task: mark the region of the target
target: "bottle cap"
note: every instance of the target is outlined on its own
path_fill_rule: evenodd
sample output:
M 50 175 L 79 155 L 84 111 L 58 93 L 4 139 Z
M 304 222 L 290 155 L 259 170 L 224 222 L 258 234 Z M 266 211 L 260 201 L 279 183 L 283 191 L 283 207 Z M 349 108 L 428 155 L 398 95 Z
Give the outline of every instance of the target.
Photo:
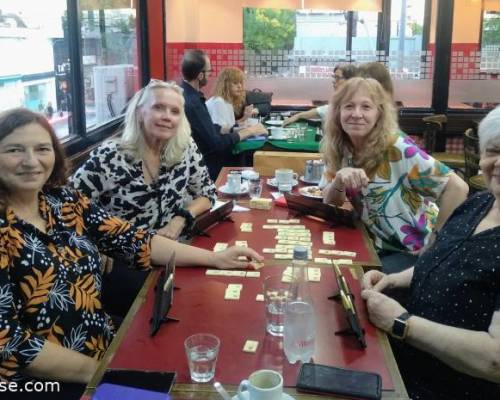
M 307 260 L 308 256 L 308 251 L 306 247 L 302 246 L 295 246 L 294 248 L 293 255 L 293 259 L 302 260 Z

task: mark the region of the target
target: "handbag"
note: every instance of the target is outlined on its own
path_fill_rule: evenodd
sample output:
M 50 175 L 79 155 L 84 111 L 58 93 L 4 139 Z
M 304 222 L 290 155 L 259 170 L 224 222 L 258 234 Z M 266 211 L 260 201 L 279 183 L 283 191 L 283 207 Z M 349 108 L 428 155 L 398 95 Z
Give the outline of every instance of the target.
M 256 88 L 250 91 L 246 91 L 246 104 L 248 105 L 252 104 L 256 108 L 257 108 L 261 117 L 267 116 L 271 111 L 271 104 L 272 100 L 273 92 L 264 92 L 260 89 Z

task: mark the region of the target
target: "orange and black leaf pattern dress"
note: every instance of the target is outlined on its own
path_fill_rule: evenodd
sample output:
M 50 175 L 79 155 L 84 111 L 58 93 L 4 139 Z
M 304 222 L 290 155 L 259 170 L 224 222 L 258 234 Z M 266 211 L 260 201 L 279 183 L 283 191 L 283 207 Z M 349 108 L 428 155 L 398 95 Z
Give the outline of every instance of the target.
M 46 234 L 20 218 L 9 208 L 0 219 L 0 378 L 17 381 L 27 378 L 21 373 L 41 350 L 46 340 L 97 359 L 102 357 L 114 335 L 114 328 L 109 317 L 102 308 L 101 297 L 101 283 L 100 252 L 116 258 L 125 258 L 139 269 L 148 269 L 150 265 L 150 234 L 134 227 L 128 223 L 107 213 L 78 192 L 70 189 L 55 189 L 39 195 L 40 212 L 47 224 Z

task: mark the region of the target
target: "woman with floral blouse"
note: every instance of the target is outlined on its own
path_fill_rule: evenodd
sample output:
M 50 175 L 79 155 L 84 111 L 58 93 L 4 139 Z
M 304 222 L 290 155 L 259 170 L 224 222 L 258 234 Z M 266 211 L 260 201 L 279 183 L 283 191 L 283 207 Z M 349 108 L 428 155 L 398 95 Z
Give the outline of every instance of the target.
M 0 379 L 22 382 L 31 377 L 83 384 L 89 381 L 114 334 L 114 327 L 101 302 L 101 253 L 128 259 L 138 269 L 149 269 L 152 262 L 164 266 L 174 252 L 178 265 L 206 265 L 222 268 L 246 267 L 248 262 L 237 260 L 240 255 L 261 260 L 260 256 L 251 249 L 233 247 L 221 253 L 214 253 L 175 242 L 162 236 L 152 234 L 112 215 L 77 191 L 64 187 L 66 170 L 63 152 L 53 130 L 44 117 L 25 109 L 14 109 L 0 114 L 0 244 Z M 60 398 L 73 398 L 84 388 L 80 386 L 73 394 L 60 394 Z M 57 398 L 56 393 L 49 393 L 48 398 Z M 37 393 L 35 398 L 43 398 L 43 394 Z M 30 398 L 25 391 L 21 398 Z M 11 399 L 16 395 L 8 393 Z
M 418 148 L 413 141 L 398 134 L 397 119 L 392 100 L 376 79 L 358 77 L 348 80 L 334 95 L 331 102 L 333 106 L 327 118 L 322 149 L 329 174 L 333 179 L 324 190 L 324 202 L 340 205 L 349 197 L 372 236 L 385 271 L 400 270 L 412 265 L 417 256 L 431 239 L 431 231 L 440 229 L 453 210 L 466 199 L 468 188 L 466 183 L 446 167 Z
M 183 232 L 187 233 L 195 217 L 209 209 L 215 202 L 215 187 L 209 175 L 201 154 L 191 136 L 190 126 L 184 112 L 184 99 L 181 88 L 173 82 L 153 80 L 136 94 L 128 104 L 123 132 L 119 139 L 104 143 L 91 153 L 87 161 L 79 168 L 71 179 L 72 185 L 91 199 L 99 202 L 101 206 L 109 212 L 143 229 L 155 229 L 157 233 L 171 239 L 178 239 Z M 125 268 L 110 268 L 112 260 L 108 260 L 108 274 L 104 274 L 103 297 L 106 309 L 115 316 L 124 317 L 146 278 L 146 274 L 138 274 Z M 114 260 L 121 265 L 124 260 Z

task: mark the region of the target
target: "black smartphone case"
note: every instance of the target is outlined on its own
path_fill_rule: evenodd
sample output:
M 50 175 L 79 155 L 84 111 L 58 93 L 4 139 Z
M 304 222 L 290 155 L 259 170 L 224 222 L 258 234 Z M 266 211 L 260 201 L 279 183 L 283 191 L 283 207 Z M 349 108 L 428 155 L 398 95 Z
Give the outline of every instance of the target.
M 353 398 L 373 400 L 379 400 L 381 397 L 381 376 L 375 373 L 360 371 L 309 363 L 304 363 L 301 368 L 296 386 L 298 390 L 310 392 L 338 394 L 339 395 Z
M 176 372 L 150 371 L 119 369 L 107 369 L 100 383 L 109 383 L 119 385 L 128 386 L 140 389 L 155 391 L 165 393 L 169 393 L 175 381 L 176 376 Z

